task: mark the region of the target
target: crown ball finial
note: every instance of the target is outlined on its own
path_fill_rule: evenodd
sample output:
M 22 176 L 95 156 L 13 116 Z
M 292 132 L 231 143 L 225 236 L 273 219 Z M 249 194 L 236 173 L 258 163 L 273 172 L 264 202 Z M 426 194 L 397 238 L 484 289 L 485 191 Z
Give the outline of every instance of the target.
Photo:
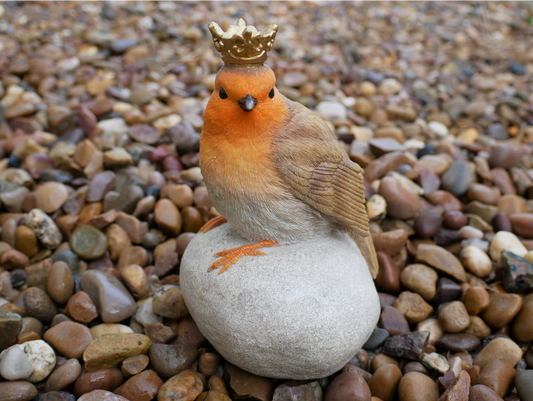
M 220 52 L 222 60 L 227 64 L 247 65 L 260 64 L 265 62 L 273 45 L 278 28 L 278 24 L 271 24 L 262 31 L 258 31 L 255 27 L 251 25 L 247 26 L 245 20 L 240 18 L 235 26 L 231 24 L 225 33 L 216 22 L 209 23 L 208 27 L 212 35 L 216 50 Z

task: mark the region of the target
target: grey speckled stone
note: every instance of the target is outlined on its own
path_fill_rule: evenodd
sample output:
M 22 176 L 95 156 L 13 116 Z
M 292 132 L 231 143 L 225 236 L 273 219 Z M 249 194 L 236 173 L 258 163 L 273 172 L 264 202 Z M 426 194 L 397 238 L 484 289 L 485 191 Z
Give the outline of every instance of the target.
M 260 249 L 266 256 L 246 256 L 222 274 L 207 271 L 214 261 L 216 252 L 248 244 L 228 223 L 203 234 L 196 235 L 187 248 L 180 267 L 180 284 L 186 304 L 201 332 L 224 358 L 243 369 L 257 375 L 274 378 L 306 380 L 325 377 L 341 369 L 363 345 L 373 331 L 380 314 L 379 300 L 366 263 L 356 246 L 347 235 L 339 233 L 324 234 L 302 243 Z

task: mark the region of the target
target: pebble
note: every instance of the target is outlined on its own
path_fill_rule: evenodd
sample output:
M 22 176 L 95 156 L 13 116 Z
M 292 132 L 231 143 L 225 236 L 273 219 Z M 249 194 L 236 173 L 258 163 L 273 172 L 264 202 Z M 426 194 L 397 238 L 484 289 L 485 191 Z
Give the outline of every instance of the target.
M 46 383 L 45 392 L 60 391 L 64 390 L 73 383 L 77 380 L 81 373 L 82 368 L 78 360 L 73 358 L 69 360 L 59 367 L 51 374 Z
M 482 250 L 475 246 L 465 246 L 461 251 L 460 258 L 465 268 L 477 276 L 483 278 L 488 276 L 492 271 L 492 263 L 488 255 Z
M 185 304 L 183 298 L 180 288 L 178 286 L 170 285 L 163 285 L 154 293 L 153 300 L 153 311 L 158 315 L 172 319 L 178 319 L 188 315 L 189 313 Z
M 9 312 L 4 312 L 0 311 L 0 350 L 3 350 L 9 347 L 15 343 L 22 326 L 22 320 L 21 316 L 15 313 Z
M 69 195 L 69 193 L 66 186 L 60 183 L 51 181 L 41 184 L 35 192 L 36 200 L 36 207 L 46 213 L 52 213 L 58 210 L 66 201 Z
M 198 356 L 198 351 L 196 347 L 190 344 L 177 344 L 173 345 L 159 344 L 154 344 L 150 347 L 149 354 L 153 369 L 164 379 L 168 379 L 173 376 L 192 367 Z
M 31 376 L 33 371 L 29 361 L 26 357 L 24 351 L 17 347 L 12 347 L 1 353 L 0 366 L 0 375 L 7 380 L 16 380 L 27 379 Z
M 533 370 L 526 370 L 517 374 L 515 381 L 515 385 L 519 396 L 522 401 L 529 401 L 533 400 Z
M 119 322 L 133 315 L 136 310 L 135 300 L 121 282 L 111 274 L 94 270 L 89 270 L 81 275 L 81 287 L 89 296 L 96 307 L 98 314 L 104 323 L 114 323 Z
M 131 333 L 134 331 L 128 326 L 112 323 L 103 323 L 89 328 L 93 339 L 103 334 L 112 334 Z
M 74 358 L 78 359 L 82 358 L 84 351 L 93 339 L 91 332 L 88 327 L 78 323 L 68 321 L 64 321 L 52 327 L 44 333 L 44 340 L 50 344 L 54 349 L 67 358 Z
M 115 188 L 116 182 L 116 176 L 114 172 L 110 171 L 105 171 L 95 175 L 91 181 L 88 187 L 86 195 L 86 202 L 97 202 L 103 200 L 106 193 Z
M 420 244 L 417 249 L 416 261 L 428 264 L 437 270 L 446 273 L 461 282 L 466 282 L 466 277 L 465 272 L 463 267 L 457 258 L 451 253 L 443 248 L 434 245 Z
M 427 347 L 429 339 L 430 332 L 426 331 L 416 331 L 416 332 L 400 334 L 388 338 L 385 343 L 383 348 L 383 352 L 388 355 L 415 360 L 420 360 Z
M 527 213 L 516 213 L 518 214 L 513 214 L 508 217 L 512 226 L 513 232 L 518 235 L 525 238 L 533 238 L 533 229 L 532 227 L 533 223 L 532 214 Z
M 74 288 L 74 282 L 71 270 L 66 262 L 58 261 L 53 263 L 47 279 L 47 288 L 51 299 L 56 303 L 61 305 L 65 305 L 73 294 Z
M 444 331 L 450 333 L 456 333 L 461 331 L 465 329 L 469 326 L 471 321 L 468 313 L 464 304 L 460 301 L 452 301 L 452 302 L 441 304 L 438 309 L 438 319 L 441 326 Z
M 3 252 L 1 257 L 0 262 L 3 268 L 7 270 L 23 269 L 29 265 L 29 259 L 26 255 L 21 252 L 14 249 L 10 249 L 4 252 Z
M 387 254 L 383 252 L 377 251 L 377 257 L 379 265 L 379 271 L 377 276 L 375 279 L 375 283 L 378 289 L 388 292 L 400 292 L 400 270 L 394 260 Z
M 74 230 L 70 238 L 69 242 L 72 249 L 76 254 L 85 259 L 96 259 L 102 256 L 108 248 L 108 242 L 106 236 L 101 231 L 94 227 L 89 225 L 82 225 Z
M 438 274 L 432 269 L 422 264 L 413 264 L 405 267 L 401 272 L 400 276 L 401 284 L 406 288 L 422 296 L 427 301 L 429 301 L 435 297 L 436 291 L 436 285 L 438 278 Z
M 273 401 L 280 401 L 284 400 L 291 401 L 296 401 L 302 399 L 313 401 L 323 399 L 323 392 L 321 386 L 316 380 L 307 384 L 291 383 L 287 384 L 283 384 L 276 388 L 273 395 Z M 217 397 L 206 398 L 202 398 L 203 393 L 207 397 L 208 393 L 203 392 L 200 396 L 200 401 L 228 401 L 231 399 L 224 394 L 217 392 Z M 216 391 L 210 391 L 209 396 L 213 393 Z
M 389 332 L 387 330 L 380 328 L 374 328 L 373 332 L 366 342 L 363 346 L 363 349 L 368 350 L 373 350 L 381 346 L 389 336 Z
M 464 297 L 464 303 L 467 310 L 470 315 L 476 315 L 485 310 L 489 305 L 490 301 L 489 294 L 484 288 L 477 286 L 472 286 L 466 290 Z
M 371 392 L 369 386 L 362 377 L 352 372 L 344 372 L 333 380 L 329 385 L 324 395 L 324 401 L 341 401 L 345 400 L 362 401 L 371 401 Z
M 381 252 L 389 255 L 394 256 L 401 251 L 408 239 L 408 233 L 402 229 L 393 230 L 384 232 L 373 236 L 374 245 L 377 252 Z
M 94 390 L 85 394 L 78 399 L 78 401 L 128 401 L 128 399 L 123 397 L 104 390 Z
M 446 190 L 459 197 L 466 193 L 468 189 L 474 178 L 474 175 L 471 169 L 467 163 L 460 161 L 456 161 L 451 165 L 441 177 L 442 188 Z
M 122 396 L 130 400 L 149 401 L 153 399 L 157 394 L 160 387 L 162 386 L 163 382 L 159 376 L 152 370 L 146 370 L 132 377 L 114 391 L 114 393 Z
M 486 363 L 481 370 L 478 379 L 478 383 L 486 386 L 490 388 L 502 398 L 506 396 L 512 388 L 515 377 L 517 373 L 515 369 L 497 358 Z
M 518 313 L 523 303 L 522 297 L 516 294 L 501 294 L 496 292 L 490 293 L 490 299 L 489 306 L 483 311 L 482 316 L 483 320 L 490 326 L 494 328 L 501 328 L 507 325 Z
M 16 230 L 16 240 L 15 240 L 17 248 L 20 251 L 30 258 L 36 255 L 38 252 L 37 238 L 33 231 L 27 226 L 18 226 Z
M 38 319 L 44 323 L 50 323 L 56 314 L 57 310 L 54 304 L 46 292 L 37 287 L 30 287 L 23 294 L 24 306 L 29 315 Z
M 519 341 L 523 343 L 528 343 L 533 341 L 533 321 L 531 317 L 533 313 L 533 294 L 529 294 L 523 298 L 523 304 L 518 314 L 515 319 L 512 327 L 515 338 Z
M 445 334 L 438 339 L 436 345 L 450 351 L 471 351 L 477 349 L 481 344 L 480 340 L 475 336 L 470 334 L 462 333 L 457 333 L 453 334 Z
M 470 392 L 468 401 L 504 401 L 501 397 L 490 388 L 484 385 L 480 384 L 476 384 L 470 388 Z
M 185 370 L 166 381 L 159 389 L 157 397 L 159 401 L 172 401 L 176 400 L 193 401 L 204 391 L 204 385 L 201 376 L 197 373 L 191 370 Z M 251 383 L 252 387 L 251 395 L 255 395 L 253 390 L 262 390 L 255 388 L 254 383 Z M 239 385 L 245 386 L 249 383 L 245 382 L 239 382 Z M 272 388 L 270 388 L 270 394 L 268 399 L 272 399 Z M 257 397 L 256 399 L 263 401 L 262 398 Z
M 381 399 L 384 401 L 391 401 L 396 398 L 398 385 L 402 377 L 402 373 L 398 366 L 391 365 L 385 365 L 376 370 L 368 383 L 372 395 Z
M 122 372 L 125 377 L 133 376 L 143 371 L 148 365 L 150 361 L 148 356 L 143 354 L 131 357 L 126 359 L 122 362 L 121 369 Z
M 102 335 L 93 340 L 85 350 L 83 356 L 85 366 L 88 371 L 92 371 L 105 368 L 114 368 L 119 366 L 126 358 L 146 353 L 151 343 L 148 337 L 144 335 L 135 333 L 128 333 L 124 334 L 110 334 Z
M 82 291 L 80 291 L 70 298 L 64 311 L 66 315 L 79 322 L 87 324 L 93 320 L 98 317 L 98 313 L 94 304 L 86 293 Z
M 90 372 L 84 373 L 77 379 L 74 385 L 73 390 L 74 395 L 79 397 L 84 394 L 89 393 L 95 390 L 101 390 L 112 391 L 118 387 L 123 383 L 124 379 L 120 370 L 116 369 L 102 369 Z
M 480 366 L 481 370 L 489 362 L 493 360 L 499 360 L 514 368 L 522 356 L 522 351 L 515 342 L 507 338 L 496 338 L 483 347 L 474 359 L 474 364 Z
M 438 387 L 433 380 L 423 373 L 411 371 L 411 372 L 404 374 L 400 381 L 398 388 L 398 395 L 399 401 L 437 401 L 440 395 L 439 392 Z
M 416 327 L 416 331 L 424 331 L 429 332 L 429 345 L 436 345 L 437 342 L 444 333 L 439 323 L 438 319 L 433 318 L 429 318 L 419 323 Z
M 0 401 L 9 401 L 13 400 L 20 401 L 29 401 L 33 399 L 38 395 L 38 391 L 36 387 L 32 384 L 26 381 L 13 381 L 9 382 L 4 382 L 0 383 Z
M 175 205 L 170 200 L 166 199 L 160 199 L 156 204 L 154 211 L 154 217 L 157 224 L 160 229 L 167 234 L 176 236 L 180 233 L 182 224 L 182 220 L 181 215 L 179 211 Z
M 392 306 L 399 310 L 410 324 L 416 324 L 429 317 L 433 311 L 433 307 L 428 304 L 424 300 L 419 294 L 408 291 L 403 291 L 394 302 Z
M 391 177 L 386 177 L 381 180 L 379 188 L 379 194 L 385 198 L 387 205 L 387 214 L 391 217 L 405 220 L 413 217 L 418 209 L 420 202 L 418 195 L 412 193 L 402 187 L 398 181 Z
M 40 209 L 32 209 L 28 214 L 28 225 L 33 231 L 41 243 L 48 249 L 55 249 L 62 241 L 63 237 L 59 229 L 53 220 Z
M 394 336 L 398 334 L 410 332 L 409 324 L 405 318 L 398 309 L 391 306 L 386 306 L 382 311 L 378 322 L 378 326 L 388 331 L 390 335 Z

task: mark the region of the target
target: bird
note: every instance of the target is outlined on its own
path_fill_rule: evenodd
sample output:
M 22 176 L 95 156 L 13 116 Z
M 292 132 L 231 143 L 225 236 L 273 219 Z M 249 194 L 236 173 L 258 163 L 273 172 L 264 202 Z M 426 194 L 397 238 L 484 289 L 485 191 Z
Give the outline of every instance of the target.
M 276 77 L 271 68 L 264 64 L 278 28 L 277 24 L 272 24 L 262 32 L 240 20 L 236 25 L 231 25 L 225 33 L 214 21 L 209 26 L 217 50 L 221 52 L 224 65 L 216 76 L 214 90 L 207 104 L 204 115 L 204 123 L 200 138 L 200 166 L 210 199 L 220 216 L 209 221 L 200 230 L 201 234 L 227 222 L 251 244 L 219 252 L 215 255 L 221 258 L 214 262 L 209 271 L 219 269 L 220 275 L 244 256 L 260 256 L 266 254 L 258 249 L 304 241 L 324 232 L 339 230 L 346 233 L 354 240 L 365 259 L 373 279 L 378 275 L 378 265 L 365 206 L 365 193 L 362 168 L 350 159 L 332 130 L 322 117 L 306 107 L 283 96 L 276 87 Z

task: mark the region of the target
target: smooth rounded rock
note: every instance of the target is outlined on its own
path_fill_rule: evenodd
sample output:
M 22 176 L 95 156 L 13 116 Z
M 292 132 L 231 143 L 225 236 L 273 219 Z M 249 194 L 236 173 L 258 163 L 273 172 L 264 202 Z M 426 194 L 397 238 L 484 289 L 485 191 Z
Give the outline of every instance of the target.
M 23 292 L 23 296 L 25 308 L 29 315 L 36 318 L 44 323 L 50 323 L 57 312 L 57 310 L 54 304 L 46 292 L 37 287 L 32 287 Z
M 33 371 L 24 351 L 17 347 L 12 347 L 1 354 L 0 365 L 0 375 L 7 380 L 15 380 L 28 379 L 31 375 Z
M 377 397 L 385 401 L 393 401 L 396 397 L 399 383 L 403 375 L 399 367 L 392 365 L 386 365 L 381 367 L 374 372 L 373 377 L 369 380 L 368 384 L 371 391 L 372 395 Z
M 70 359 L 54 371 L 50 376 L 47 381 L 45 389 L 46 392 L 55 391 L 60 391 L 65 389 L 71 384 L 75 382 L 81 373 L 81 366 L 78 360 L 73 358 L 74 359 Z
M 108 248 L 108 241 L 106 236 L 98 229 L 90 225 L 82 225 L 74 230 L 74 231 L 71 235 L 69 242 L 72 249 L 76 254 L 85 259 L 96 259 L 102 256 Z
M 39 186 L 35 192 L 36 200 L 36 204 L 37 208 L 41 209 L 46 213 L 52 213 L 58 210 L 66 201 L 69 195 L 69 193 L 66 186 L 60 183 L 51 181 L 52 182 L 46 182 Z
M 333 380 L 329 385 L 324 396 L 324 401 L 342 401 L 346 400 L 357 401 L 371 401 L 371 392 L 369 386 L 362 377 L 352 372 L 344 372 Z
M 402 271 L 400 277 L 402 285 L 406 288 L 421 295 L 426 301 L 433 299 L 436 293 L 436 284 L 438 279 L 438 275 L 434 269 L 422 264 L 413 264 L 405 267 Z
M 482 369 L 490 360 L 497 359 L 512 367 L 514 367 L 522 357 L 522 352 L 518 345 L 515 342 L 508 338 L 496 338 L 487 344 L 477 355 L 474 360 L 474 364 L 479 365 Z
M 153 344 L 149 350 L 149 356 L 154 370 L 164 379 L 168 379 L 183 371 L 191 368 L 198 356 L 198 351 L 196 347 L 190 344 L 177 344 L 173 345 L 159 344 Z
M 186 370 L 171 378 L 164 383 L 160 388 L 157 396 L 158 401 L 172 401 L 176 400 L 191 401 L 195 400 L 202 392 L 205 387 L 199 374 L 190 370 Z
M 48 292 L 53 301 L 61 305 L 65 305 L 73 294 L 74 288 L 74 281 L 70 267 L 64 261 L 56 261 L 51 268 L 47 280 L 47 286 Z
M 104 390 L 94 390 L 81 396 L 77 401 L 129 401 L 128 399 L 119 395 L 114 394 L 111 392 Z
M 13 345 L 24 352 L 25 357 L 29 363 L 32 371 L 31 375 L 26 379 L 33 383 L 37 383 L 49 376 L 56 364 L 56 357 L 52 348 L 45 341 L 39 340 L 29 341 L 22 344 Z
M 379 317 L 379 301 L 366 264 L 355 245 L 347 236 L 339 234 L 321 235 L 304 242 L 265 249 L 266 256 L 244 258 L 222 274 L 207 271 L 216 259 L 215 252 L 247 244 L 228 223 L 203 234 L 196 235 L 187 248 L 180 267 L 180 282 L 186 304 L 201 332 L 224 358 L 250 372 L 267 377 L 302 379 L 324 377 L 342 368 L 369 337 Z M 295 354 L 290 350 L 295 340 L 305 352 Z M 313 335 L 306 335 L 303 327 L 315 327 Z M 321 288 L 320 297 L 308 288 Z M 254 310 L 263 310 L 260 317 Z M 299 277 L 296 282 L 290 277 Z
M 79 397 L 84 394 L 89 393 L 95 390 L 101 390 L 112 391 L 121 385 L 124 380 L 123 376 L 120 370 L 115 368 L 116 369 L 104 369 L 88 372 L 81 375 L 76 381 L 73 388 L 73 393 Z
M 517 294 L 503 294 L 492 292 L 489 297 L 489 306 L 482 312 L 482 317 L 488 325 L 494 328 L 501 328 L 508 324 L 518 313 L 523 303 L 522 297 Z
M 437 384 L 425 374 L 411 371 L 412 372 L 406 373 L 401 379 L 398 388 L 398 395 L 399 401 L 437 401 L 440 395 Z
M 159 388 L 163 385 L 163 381 L 154 371 L 149 369 L 142 372 L 132 377 L 114 391 L 114 393 L 122 396 L 130 400 L 141 401 L 150 401 L 157 395 Z
M 471 387 L 469 396 L 468 401 L 503 401 L 503 399 L 495 392 L 490 388 L 482 384 L 478 384 Z M 525 399 L 526 401 L 530 401 L 526 398 Z
M 0 401 L 29 401 L 33 399 L 38 395 L 38 391 L 36 387 L 32 384 L 26 381 L 12 381 L 10 382 L 4 382 L 0 383 Z
M 52 327 L 44 333 L 44 339 L 55 349 L 61 354 L 68 358 L 73 358 L 80 359 L 83 355 L 83 353 L 92 340 L 93 339 L 89 328 L 81 324 L 68 321 L 64 321 Z
M 519 396 L 522 401 L 533 401 L 533 370 L 526 370 L 521 372 L 516 376 L 515 383 L 516 388 Z

